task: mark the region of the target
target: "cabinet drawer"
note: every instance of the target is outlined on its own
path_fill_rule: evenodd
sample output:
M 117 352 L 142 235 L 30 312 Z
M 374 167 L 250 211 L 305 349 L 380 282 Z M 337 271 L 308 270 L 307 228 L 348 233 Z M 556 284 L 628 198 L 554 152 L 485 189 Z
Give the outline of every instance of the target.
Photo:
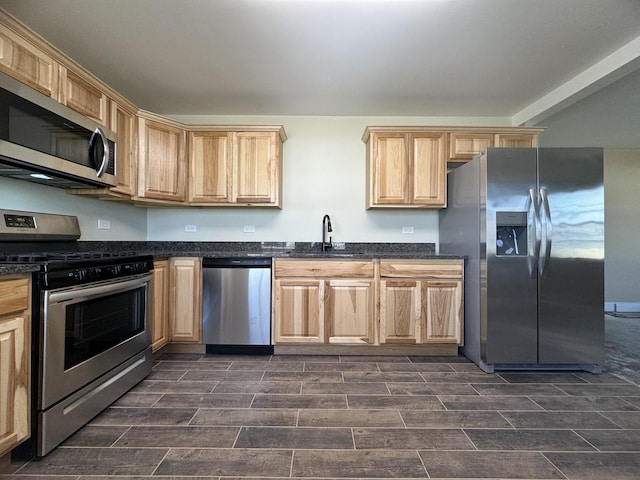
M 350 261 L 331 259 L 287 260 L 275 259 L 274 272 L 275 277 L 316 277 L 347 278 L 373 277 L 373 260 L 348 260 Z
M 423 261 L 407 260 L 382 260 L 380 263 L 380 276 L 388 278 L 400 278 L 404 277 L 415 278 L 444 279 L 461 279 L 463 275 L 463 260 L 427 260 Z
M 0 315 L 23 311 L 29 308 L 29 279 L 16 279 L 12 280 L 0 281 Z

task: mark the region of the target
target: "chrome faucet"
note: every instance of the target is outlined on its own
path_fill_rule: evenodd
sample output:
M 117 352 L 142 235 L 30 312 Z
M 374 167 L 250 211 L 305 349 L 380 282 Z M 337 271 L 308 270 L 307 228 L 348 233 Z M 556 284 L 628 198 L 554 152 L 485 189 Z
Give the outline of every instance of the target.
M 329 243 L 326 242 L 326 234 L 332 232 L 332 228 L 331 221 L 329 215 L 324 215 L 322 223 L 322 249 L 323 253 L 327 249 L 332 247 L 332 243 L 331 236 L 329 236 Z

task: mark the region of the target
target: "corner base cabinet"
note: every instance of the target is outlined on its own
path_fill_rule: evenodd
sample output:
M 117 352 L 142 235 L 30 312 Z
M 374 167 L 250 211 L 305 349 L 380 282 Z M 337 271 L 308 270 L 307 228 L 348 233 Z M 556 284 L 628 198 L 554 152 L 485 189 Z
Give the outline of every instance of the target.
M 29 437 L 30 433 L 30 420 L 29 415 L 30 395 L 30 277 L 0 277 L 0 458 Z

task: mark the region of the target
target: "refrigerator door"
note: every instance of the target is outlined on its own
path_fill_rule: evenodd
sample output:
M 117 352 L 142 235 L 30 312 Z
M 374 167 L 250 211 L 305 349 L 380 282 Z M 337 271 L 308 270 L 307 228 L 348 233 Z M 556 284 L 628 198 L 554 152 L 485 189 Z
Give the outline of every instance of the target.
M 501 149 L 488 149 L 482 158 L 486 158 L 486 186 L 482 190 L 486 191 L 486 205 L 484 225 L 484 233 L 486 253 L 486 282 L 482 282 L 481 335 L 482 360 L 488 364 L 532 364 L 537 362 L 537 305 L 536 242 L 538 234 L 536 214 L 537 190 L 536 178 L 537 168 L 535 149 Z
M 604 209 L 603 158 L 602 149 L 539 148 L 539 187 L 546 226 L 546 238 L 543 237 L 540 262 L 541 272 L 539 280 L 539 364 L 602 364 L 604 352 Z

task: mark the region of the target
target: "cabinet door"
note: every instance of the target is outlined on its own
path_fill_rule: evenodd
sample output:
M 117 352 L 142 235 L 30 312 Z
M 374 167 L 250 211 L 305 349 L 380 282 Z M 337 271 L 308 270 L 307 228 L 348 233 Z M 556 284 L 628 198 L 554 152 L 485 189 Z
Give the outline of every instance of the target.
M 189 201 L 207 203 L 230 203 L 234 201 L 234 197 L 232 189 L 232 178 L 233 174 L 232 161 L 232 141 L 231 134 L 226 132 L 190 132 L 189 137 L 189 164 L 190 168 L 189 189 Z
M 380 343 L 396 343 L 411 344 L 419 342 L 423 314 L 421 298 L 421 282 L 414 280 L 381 280 L 380 285 Z
M 423 332 L 422 343 L 453 343 L 461 345 L 463 341 L 463 314 L 462 309 L 463 287 L 461 281 L 423 281 L 422 286 L 422 298 L 423 308 L 426 312 L 426 327 Z
M 446 134 L 412 134 L 412 183 L 410 204 L 415 205 L 422 205 L 436 207 L 446 207 Z
M 140 117 L 138 128 L 139 139 L 138 176 L 138 197 L 144 198 L 180 202 L 184 202 L 186 198 L 186 173 L 185 148 L 185 134 L 183 130 L 175 127 L 146 119 Z
M 58 67 L 52 58 L 48 56 L 31 44 L 6 28 L 1 28 L 0 33 L 0 70 L 33 88 L 50 97 L 57 99 L 58 93 Z
M 108 118 L 109 111 L 108 106 L 108 97 L 98 88 L 76 74 L 61 66 L 59 72 L 60 80 L 60 93 L 58 101 L 81 114 L 105 126 L 109 125 Z
M 170 335 L 171 341 L 182 342 L 192 342 L 197 343 L 201 342 L 202 334 L 202 274 L 200 258 L 171 258 L 170 263 L 170 270 L 169 281 L 170 285 L 169 304 L 169 313 Z
M 154 265 L 153 276 L 151 284 L 151 290 L 153 297 L 152 302 L 150 302 L 149 323 L 151 333 L 152 352 L 154 352 L 161 348 L 168 343 L 169 339 L 169 260 L 155 260 Z
M 28 437 L 30 433 L 29 418 L 30 394 L 30 351 L 29 304 L 30 292 L 28 279 L 14 279 L 0 281 L 0 458 Z
M 112 188 L 113 191 L 127 195 L 133 195 L 136 181 L 136 126 L 135 115 L 118 104 L 114 100 L 111 103 L 111 129 L 117 134 L 116 171 L 117 186 Z
M 453 160 L 470 160 L 477 154 L 482 152 L 487 148 L 494 146 L 494 133 L 459 133 L 455 132 L 450 134 L 450 139 L 449 143 L 450 149 L 449 154 L 449 158 Z
M 327 290 L 325 298 L 325 323 L 328 329 L 328 343 L 374 343 L 374 325 L 373 280 L 328 280 L 327 285 Z
M 533 134 L 496 134 L 496 147 L 521 148 L 526 148 L 537 147 L 538 143 L 538 136 Z
M 235 171 L 233 177 L 235 188 L 235 201 L 239 204 L 272 204 L 279 207 L 279 175 L 280 169 L 278 160 L 279 156 L 279 145 L 276 132 L 239 132 L 235 134 Z
M 410 173 L 408 158 L 408 138 L 406 134 L 372 134 L 370 140 L 371 144 L 369 182 L 369 207 L 373 206 L 396 205 L 405 205 L 409 203 Z
M 280 279 L 275 281 L 274 315 L 274 343 L 324 343 L 325 339 L 324 318 L 324 300 L 325 284 L 322 280 L 288 279 Z

